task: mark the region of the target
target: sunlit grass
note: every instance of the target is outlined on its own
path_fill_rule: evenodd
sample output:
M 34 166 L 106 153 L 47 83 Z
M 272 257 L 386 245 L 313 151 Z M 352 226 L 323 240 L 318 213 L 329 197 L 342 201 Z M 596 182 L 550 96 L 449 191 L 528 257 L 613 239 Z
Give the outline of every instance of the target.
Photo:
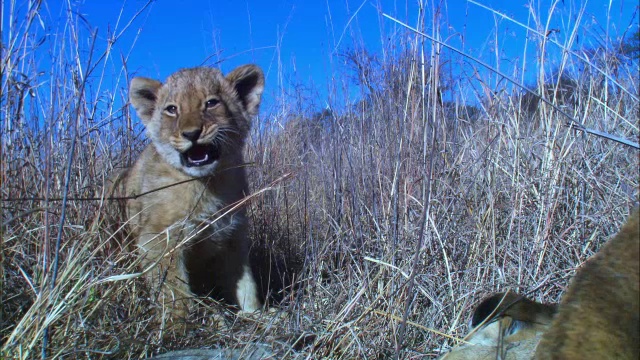
M 144 135 L 126 105 L 127 60 L 112 54 L 105 38 L 77 25 L 80 16 L 72 12 L 57 35 L 41 44 L 36 2 L 2 29 L 6 40 L 2 61 L 2 266 L 0 334 L 4 358 L 39 358 L 47 328 L 46 353 L 49 358 L 139 358 L 173 349 L 222 347 L 241 349 L 252 343 L 267 344 L 277 358 L 385 358 L 397 355 L 434 358 L 455 342 L 449 337 L 466 333 L 469 311 L 475 302 L 488 293 L 509 288 L 546 301 L 557 301 L 573 270 L 614 233 L 639 198 L 638 152 L 634 148 L 568 128 L 566 113 L 584 127 L 638 142 L 638 59 L 629 60 L 615 39 L 607 39 L 602 48 L 586 48 L 563 57 L 553 56 L 576 44 L 544 41 L 545 24 L 537 24 L 523 46 L 536 49 L 543 60 L 529 88 L 547 100 L 543 102 L 486 68 L 408 29 L 391 34 L 385 57 L 376 57 L 359 44 L 334 55 L 341 65 L 330 88 L 340 89 L 321 102 L 302 90 L 261 113 L 246 148 L 252 190 L 261 193 L 249 203 L 255 270 L 264 286 L 270 285 L 276 311 L 255 319 L 236 319 L 212 299 L 203 299 L 190 313 L 191 331 L 183 336 L 163 337 L 153 326 L 155 291 L 138 276 L 137 255 L 130 248 L 118 202 L 110 200 L 79 200 L 109 197 L 104 187 L 115 171 L 130 165 L 144 145 Z M 441 17 L 423 18 L 420 30 L 445 43 L 449 35 Z M 514 68 L 500 70 L 513 79 L 521 79 L 527 65 L 514 62 Z M 55 55 L 49 63 L 40 60 L 42 46 Z M 307 110 L 309 103 L 322 103 L 324 111 Z

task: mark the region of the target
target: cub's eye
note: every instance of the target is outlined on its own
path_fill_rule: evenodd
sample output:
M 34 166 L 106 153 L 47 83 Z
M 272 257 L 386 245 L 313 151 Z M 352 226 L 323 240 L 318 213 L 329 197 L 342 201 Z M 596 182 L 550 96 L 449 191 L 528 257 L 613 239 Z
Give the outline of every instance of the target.
M 205 105 L 206 109 L 210 109 L 214 107 L 218 104 L 219 104 L 219 100 L 215 99 L 210 99 L 206 101 Z
M 173 105 L 168 105 L 164 110 L 164 112 L 170 115 L 176 115 L 177 113 L 177 106 Z

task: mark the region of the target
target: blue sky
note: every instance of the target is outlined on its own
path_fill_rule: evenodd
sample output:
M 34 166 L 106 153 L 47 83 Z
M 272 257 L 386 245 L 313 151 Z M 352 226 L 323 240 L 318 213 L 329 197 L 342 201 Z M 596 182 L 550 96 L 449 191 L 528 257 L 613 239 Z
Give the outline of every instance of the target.
M 323 98 L 328 92 L 328 85 L 336 74 L 340 59 L 336 54 L 362 43 L 371 53 L 379 54 L 390 34 L 401 28 L 379 14 L 386 13 L 413 26 L 418 18 L 418 2 L 386 0 L 359 1 L 345 0 L 338 1 L 290 0 L 281 1 L 231 0 L 197 1 L 193 0 L 157 0 L 135 21 L 127 33 L 116 43 L 115 52 L 128 57 L 127 66 L 130 74 L 163 79 L 179 68 L 205 64 L 219 66 L 226 72 L 241 64 L 252 62 L 262 66 L 267 76 L 266 98 L 273 97 L 281 89 L 299 83 L 314 87 Z M 465 0 L 440 1 L 443 20 L 449 26 L 442 31 L 452 35 L 447 42 L 473 55 L 488 58 L 493 51 L 493 40 L 498 36 L 502 57 L 506 62 L 523 57 L 523 45 L 526 32 L 519 26 L 495 16 L 488 10 Z M 565 0 L 557 3 L 551 26 L 561 31 L 553 36 L 562 43 L 569 34 L 578 9 L 583 4 L 587 4 L 579 32 L 581 44 L 596 45 L 606 30 L 613 39 L 637 28 L 637 1 L 577 1 Z M 76 1 L 70 0 L 75 11 L 86 19 L 89 28 L 98 30 L 99 39 L 106 39 L 110 31 L 120 31 L 133 14 L 145 4 L 144 0 L 114 1 L 96 0 Z M 477 0 L 483 4 L 532 27 L 533 18 L 527 1 Z M 52 23 L 65 13 L 66 1 L 50 0 L 41 12 L 44 19 L 50 19 Z M 532 1 L 535 12 L 544 24 L 552 1 Z M 431 3 L 426 3 L 427 18 L 431 18 Z M 114 62 L 114 70 L 122 65 Z

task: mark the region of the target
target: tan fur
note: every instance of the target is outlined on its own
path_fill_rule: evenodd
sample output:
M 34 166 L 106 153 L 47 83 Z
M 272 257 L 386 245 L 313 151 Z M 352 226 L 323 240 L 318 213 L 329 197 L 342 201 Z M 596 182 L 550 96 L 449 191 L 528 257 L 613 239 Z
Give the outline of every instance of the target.
M 532 359 L 533 354 L 538 343 L 542 337 L 542 333 L 537 333 L 530 337 L 509 343 L 505 343 L 503 347 L 477 344 L 478 345 L 470 345 L 458 346 L 441 358 L 443 360 L 528 360 Z M 501 352 L 497 352 L 499 348 Z
M 230 211 L 231 207 L 247 195 L 248 189 L 243 163 L 242 149 L 249 129 L 249 119 L 257 113 L 264 84 L 263 72 L 254 65 L 246 65 L 236 69 L 225 77 L 217 69 L 205 68 L 183 69 L 170 76 L 164 84 L 148 78 L 134 78 L 130 85 L 130 101 L 144 124 L 151 141 L 124 179 L 124 189 L 127 196 L 134 198 L 127 201 L 126 207 L 130 228 L 143 259 L 141 263 L 151 284 L 162 288 L 158 300 L 167 312 L 162 319 L 175 321 L 186 316 L 191 293 L 205 294 L 213 288 L 229 302 L 236 304 L 244 311 L 255 311 L 261 307 L 255 283 L 248 262 L 249 243 L 246 234 L 246 219 L 244 210 L 240 208 Z
M 636 360 L 640 358 L 640 317 L 639 313 L 640 293 L 640 213 L 636 210 L 617 236 L 604 245 L 598 253 L 590 259 L 578 271 L 562 300 L 559 311 L 550 328 L 544 335 L 536 351 L 536 359 L 631 359 Z
M 556 305 L 539 303 L 512 292 L 494 294 L 484 299 L 475 309 L 472 321 L 473 331 L 464 339 L 466 344 L 455 348 L 442 358 L 448 360 L 481 359 L 521 359 L 525 353 L 530 357 L 543 332 L 549 327 L 556 310 Z
M 496 294 L 486 299 L 478 306 L 473 320 L 479 312 L 490 319 L 483 324 L 473 324 L 479 327 L 465 338 L 470 344 L 458 346 L 442 358 L 447 360 L 494 359 L 584 359 L 640 359 L 640 317 L 639 313 L 640 293 L 640 212 L 636 210 L 615 238 L 610 241 L 578 271 L 564 296 L 555 317 L 553 305 L 540 304 L 514 294 Z M 523 323 L 516 332 L 512 332 L 514 320 Z M 487 314 L 493 309 L 498 309 L 491 315 Z
M 486 298 L 477 306 L 472 319 L 472 327 L 480 327 L 467 341 L 473 343 L 482 343 L 486 345 L 495 345 L 513 342 L 533 337 L 537 334 L 545 331 L 551 322 L 558 306 L 554 304 L 545 304 L 534 301 L 512 292 L 494 294 Z M 493 334 L 486 336 L 488 332 Z M 496 333 L 495 329 L 500 329 Z

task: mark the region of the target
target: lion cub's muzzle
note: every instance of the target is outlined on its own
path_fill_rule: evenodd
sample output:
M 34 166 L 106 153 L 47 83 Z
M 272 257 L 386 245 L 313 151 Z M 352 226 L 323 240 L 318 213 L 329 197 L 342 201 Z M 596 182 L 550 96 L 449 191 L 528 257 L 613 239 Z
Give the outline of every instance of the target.
M 192 146 L 187 150 L 183 152 L 180 152 L 180 157 L 182 165 L 186 167 L 198 167 L 211 164 L 219 158 L 219 152 L 216 146 L 212 144 L 198 144 L 197 141 L 201 134 L 201 130 L 195 130 L 197 131 L 183 132 L 182 136 L 192 142 Z
M 209 144 L 205 145 L 195 144 L 186 152 L 180 153 L 181 162 L 183 166 L 190 167 L 198 167 L 207 165 L 212 163 L 219 158 L 219 153 L 217 149 L 214 145 Z

